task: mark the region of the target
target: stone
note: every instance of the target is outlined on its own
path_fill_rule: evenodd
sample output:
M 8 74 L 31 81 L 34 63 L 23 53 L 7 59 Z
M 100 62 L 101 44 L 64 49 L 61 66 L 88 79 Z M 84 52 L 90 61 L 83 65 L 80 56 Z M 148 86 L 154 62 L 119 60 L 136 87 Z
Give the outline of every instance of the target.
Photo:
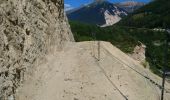
M 63 0 L 0 0 L 0 83 L 2 83 L 0 86 L 0 100 L 7 100 L 8 96 L 10 96 L 8 100 L 14 100 L 12 95 L 15 94 L 17 87 L 21 85 L 24 80 L 23 78 L 27 78 L 25 74 L 33 67 L 36 67 L 34 62 L 40 63 L 43 58 L 46 54 L 54 52 L 57 50 L 61 50 L 64 45 L 67 41 L 74 41 L 74 39 L 64 13 L 63 5 Z

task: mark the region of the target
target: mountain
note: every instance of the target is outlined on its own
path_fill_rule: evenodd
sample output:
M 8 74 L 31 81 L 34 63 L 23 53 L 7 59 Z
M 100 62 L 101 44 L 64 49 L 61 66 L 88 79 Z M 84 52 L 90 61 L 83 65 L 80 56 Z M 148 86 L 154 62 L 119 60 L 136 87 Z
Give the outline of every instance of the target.
M 119 24 L 125 26 L 140 27 L 151 28 L 168 27 L 166 28 L 170 27 L 170 0 L 153 0 L 153 1 L 137 10 L 132 14 L 122 20 L 121 20 Z
M 66 11 L 66 13 L 67 15 L 77 11 L 87 5 L 81 5 L 80 7 L 76 8 Z
M 117 6 L 124 9 L 125 10 L 129 13 L 131 13 L 140 8 L 144 6 L 146 4 L 142 2 L 128 1 L 126 2 L 124 2 L 116 3 L 116 7 Z
M 120 8 L 113 4 L 105 0 L 97 0 L 92 3 L 81 7 L 68 13 L 67 14 L 69 20 L 79 21 L 82 22 L 86 23 L 95 24 L 102 26 L 105 26 L 112 25 L 118 22 L 122 19 L 122 17 L 126 16 L 129 14 L 126 11 L 121 8 Z

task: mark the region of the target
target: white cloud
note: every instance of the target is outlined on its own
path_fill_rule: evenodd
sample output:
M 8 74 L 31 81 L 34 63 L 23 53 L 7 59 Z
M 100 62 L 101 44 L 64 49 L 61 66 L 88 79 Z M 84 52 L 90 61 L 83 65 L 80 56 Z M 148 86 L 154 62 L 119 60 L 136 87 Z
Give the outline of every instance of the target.
M 67 11 L 73 9 L 73 7 L 69 4 L 64 4 L 64 10 Z

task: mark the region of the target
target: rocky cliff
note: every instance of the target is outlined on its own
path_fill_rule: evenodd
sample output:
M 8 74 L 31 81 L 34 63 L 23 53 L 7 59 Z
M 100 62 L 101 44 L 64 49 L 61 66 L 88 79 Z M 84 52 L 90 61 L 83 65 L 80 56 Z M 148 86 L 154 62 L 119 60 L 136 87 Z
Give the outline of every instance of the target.
M 49 53 L 53 52 L 57 50 L 61 50 L 65 42 L 70 41 L 74 41 L 74 40 L 65 17 L 63 7 L 64 7 L 63 0 L 0 0 L 0 100 L 13 100 L 13 95 L 16 91 L 16 88 L 24 81 L 26 76 L 25 72 L 29 72 L 32 67 L 36 67 L 35 62 L 36 64 L 40 63 L 44 56 Z

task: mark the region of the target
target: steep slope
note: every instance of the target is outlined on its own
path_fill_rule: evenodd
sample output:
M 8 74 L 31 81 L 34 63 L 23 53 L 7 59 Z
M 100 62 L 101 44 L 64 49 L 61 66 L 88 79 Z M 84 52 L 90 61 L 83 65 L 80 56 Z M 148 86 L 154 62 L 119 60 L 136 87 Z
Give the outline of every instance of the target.
M 87 5 L 80 8 L 79 9 L 67 14 L 69 20 L 71 20 L 83 22 L 92 24 L 103 25 L 112 25 L 120 21 L 122 17 L 126 16 L 127 14 L 128 13 L 124 10 L 105 0 L 99 0 Z
M 153 0 L 152 2 L 144 6 L 136 11 L 131 15 L 121 21 L 120 24 L 123 25 L 136 27 L 140 27 L 155 28 L 165 27 L 169 28 L 170 26 L 170 0 Z
M 53 52 L 57 50 L 61 50 L 65 42 L 70 41 L 74 41 L 73 37 L 68 24 L 64 15 L 63 4 L 63 0 L 0 0 L 0 100 L 13 100 L 13 95 L 16 91 L 16 88 L 21 85 L 24 80 L 27 80 L 27 75 L 31 74 L 33 67 L 36 67 L 34 63 L 39 64 L 42 60 L 45 55 Z
M 25 83 L 18 91 L 17 100 L 112 100 L 113 98 L 116 100 L 159 100 L 160 96 L 160 89 L 161 79 L 142 67 L 139 63 L 135 61 L 115 47 L 109 43 L 105 42 L 100 42 L 101 46 L 100 51 L 101 49 L 100 56 L 100 61 L 96 61 L 95 57 L 98 57 L 97 48 L 97 42 L 83 42 L 79 43 L 68 43 L 61 52 L 56 52 L 56 54 L 50 55 L 47 56 L 46 60 L 36 68 L 34 68 L 35 72 L 29 80 L 25 82 Z M 170 98 L 169 90 L 170 86 L 167 82 L 166 89 L 165 100 L 169 100 Z

